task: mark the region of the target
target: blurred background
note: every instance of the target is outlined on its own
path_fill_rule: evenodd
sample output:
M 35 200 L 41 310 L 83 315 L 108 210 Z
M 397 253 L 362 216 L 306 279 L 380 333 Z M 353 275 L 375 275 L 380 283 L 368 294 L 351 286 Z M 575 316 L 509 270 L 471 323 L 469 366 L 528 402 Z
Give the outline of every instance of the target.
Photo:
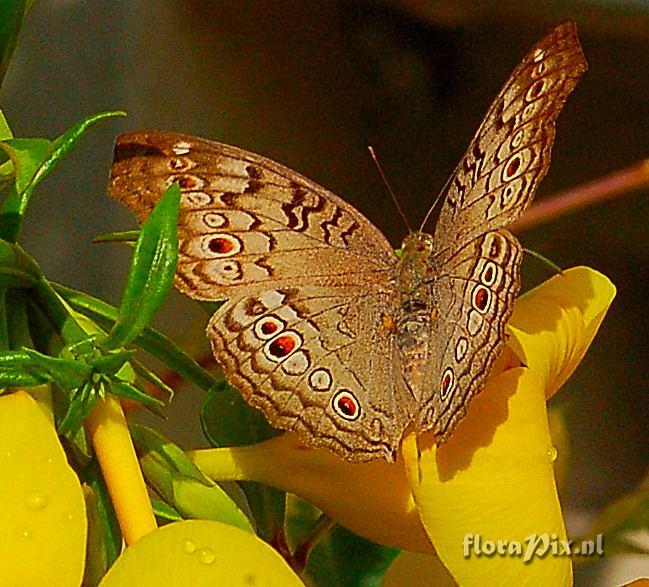
M 552 166 L 537 195 L 538 200 L 628 166 L 649 156 L 649 4 L 646 0 L 532 1 L 407 0 L 237 1 L 114 0 L 110 2 L 38 0 L 29 14 L 0 99 L 15 136 L 55 136 L 84 116 L 105 109 L 126 109 L 129 118 L 101 124 L 44 184 L 30 210 L 24 243 L 52 279 L 118 303 L 130 252 L 116 245 L 90 245 L 93 234 L 134 227 L 132 215 L 104 195 L 115 135 L 135 129 L 176 130 L 235 144 L 283 163 L 327 187 L 357 207 L 398 246 L 406 231 L 365 148 L 372 144 L 411 224 L 418 224 L 466 148 L 486 109 L 517 63 L 534 42 L 567 17 L 575 19 L 590 67 L 559 118 Z M 563 410 L 571 442 L 569 475 L 561 495 L 572 534 L 582 531 L 601 508 L 637 485 L 646 472 L 649 459 L 648 321 L 645 301 L 649 277 L 649 201 L 647 187 L 520 234 L 521 242 L 564 267 L 586 264 L 610 276 L 619 293 L 585 361 L 554 401 Z M 198 355 L 208 350 L 202 331 L 207 317 L 197 306 L 175 294 L 157 320 L 157 325 Z M 646 558 L 626 557 L 611 564 L 600 563 L 577 569 L 578 585 L 611 584 L 648 572 Z M 179 396 L 166 432 L 186 446 L 200 444 L 196 396 L 189 389 Z M 547 268 L 528 258 L 524 263 L 525 289 L 548 277 Z

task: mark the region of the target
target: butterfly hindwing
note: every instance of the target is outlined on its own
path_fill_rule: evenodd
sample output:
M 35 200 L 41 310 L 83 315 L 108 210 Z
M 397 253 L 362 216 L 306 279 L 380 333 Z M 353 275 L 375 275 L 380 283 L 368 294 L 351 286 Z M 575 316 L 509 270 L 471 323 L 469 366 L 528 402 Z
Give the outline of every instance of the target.
M 298 433 L 309 446 L 325 446 L 349 460 L 359 462 L 381 457 L 391 461 L 395 459 L 407 415 L 400 401 L 402 385 L 386 358 L 392 354 L 394 339 L 382 326 L 381 315 L 393 312 L 394 297 L 389 289 L 368 288 L 362 293 L 352 287 L 331 289 L 306 286 L 267 291 L 230 300 L 215 313 L 207 329 L 216 358 L 223 367 L 231 383 L 240 390 L 250 404 L 262 410 L 273 426 Z

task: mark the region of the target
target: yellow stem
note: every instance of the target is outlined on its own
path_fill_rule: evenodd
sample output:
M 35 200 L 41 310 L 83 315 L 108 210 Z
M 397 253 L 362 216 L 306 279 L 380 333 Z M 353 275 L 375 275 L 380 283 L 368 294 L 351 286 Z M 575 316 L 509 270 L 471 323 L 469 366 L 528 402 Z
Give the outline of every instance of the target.
M 127 545 L 133 544 L 143 536 L 157 527 L 151 503 L 120 402 L 109 395 L 105 400 L 99 401 L 86 420 L 86 427 L 92 441 L 118 520 L 122 534 Z

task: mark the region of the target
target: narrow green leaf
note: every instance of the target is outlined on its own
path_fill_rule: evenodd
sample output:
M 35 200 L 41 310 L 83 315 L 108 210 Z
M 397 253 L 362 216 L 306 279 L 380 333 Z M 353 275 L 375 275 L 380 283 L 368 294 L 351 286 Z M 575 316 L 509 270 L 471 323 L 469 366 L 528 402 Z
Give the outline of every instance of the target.
M 48 356 L 31 349 L 24 349 L 23 352 L 28 356 L 23 362 L 24 368 L 35 374 L 48 376 L 65 389 L 73 389 L 79 387 L 89 378 L 92 368 L 86 363 L 69 359 L 59 358 Z
M 18 387 L 32 387 L 46 383 L 51 380 L 49 377 L 28 372 L 21 369 L 2 368 L 0 371 L 0 393 L 4 392 L 7 388 Z
M 42 273 L 34 260 L 29 257 L 19 245 L 2 240 L 0 240 L 0 286 L 24 288 L 34 287 L 42 277 Z
M 33 348 L 33 342 L 30 333 L 30 329 L 29 318 L 27 312 L 27 299 L 24 291 L 16 289 L 11 289 L 6 293 L 7 326 L 10 348 L 19 349 L 24 347 Z
M 97 516 L 100 524 L 99 528 L 95 528 L 94 541 L 90 535 L 88 544 L 94 543 L 98 540 L 101 544 L 104 559 L 103 564 L 107 570 L 120 554 L 122 549 L 122 537 L 116 515 L 113 508 L 111 499 L 104 481 L 102 473 L 97 461 L 93 459 L 90 464 L 82 469 L 80 474 L 82 481 L 92 489 L 95 499 Z
M 48 279 L 41 278 L 32 291 L 32 299 L 37 304 L 39 309 L 51 324 L 67 346 L 87 340 L 89 335 L 78 323 L 68 307 L 54 290 Z
M 106 348 L 114 348 L 128 344 L 136 339 L 165 299 L 172 284 L 178 257 L 178 238 L 177 234 L 178 210 L 180 199 L 180 187 L 175 184 L 167 189 L 143 225 L 134 252 L 126 285 L 123 293 L 117 320 L 107 339 L 102 345 Z
M 252 527 L 247 517 L 222 489 L 202 474 L 180 448 L 154 430 L 140 425 L 131 426 L 132 435 L 146 479 L 161 497 L 185 518 L 208 519 L 217 520 L 250 531 Z
M 135 350 L 126 350 L 124 349 L 117 352 L 101 355 L 91 360 L 90 363 L 92 365 L 94 372 L 106 375 L 113 375 L 117 373 L 135 353 Z
M 139 230 L 131 230 L 129 231 L 119 231 L 106 233 L 95 236 L 92 240 L 92 243 L 96 244 L 101 243 L 107 243 L 122 242 L 130 244 L 134 244 L 137 242 L 140 232 Z
M 201 406 L 200 415 L 201 426 L 206 437 L 213 446 L 236 446 L 253 444 L 277 435 L 281 432 L 272 427 L 261 413 L 247 404 L 238 391 L 223 381 L 210 389 Z M 266 540 L 271 540 L 284 523 L 285 493 L 277 489 L 253 482 L 241 482 L 239 484 L 245 495 L 257 527 L 257 533 Z
M 147 394 L 133 385 L 125 381 L 110 379 L 110 392 L 117 396 L 135 401 L 159 416 L 164 417 L 164 412 L 161 410 L 166 406 L 164 402 Z
M 4 0 L 0 6 L 0 84 L 4 77 L 7 69 L 16 46 L 18 37 L 21 29 L 26 7 L 25 0 Z
M 206 392 L 220 381 L 213 376 L 163 334 L 150 327 L 145 327 L 134 343 L 138 346 L 158 359 L 181 376 Z M 107 331 L 115 323 L 119 311 L 113 306 L 89 295 L 57 284 L 55 287 L 57 291 L 73 309 L 87 316 Z
M 170 401 L 174 396 L 174 390 L 169 386 L 159 377 L 153 372 L 140 362 L 134 359 L 131 359 L 130 363 L 136 375 L 142 380 L 150 384 L 167 395 Z
M 100 388 L 91 381 L 86 381 L 73 392 L 67 412 L 58 426 L 58 433 L 63 436 L 70 437 L 76 434 L 81 428 L 85 418 L 93 408 L 97 401 L 101 397 Z
M 0 108 L 0 141 L 5 141 L 13 138 L 13 134 L 2 110 Z
M 9 158 L 4 151 L 0 151 L 0 189 L 4 189 L 6 185 L 13 176 L 14 172 L 13 162 Z M 2 110 L 0 108 L 0 141 L 5 141 L 13 138 L 12 132 Z
M 139 454 L 151 453 L 156 455 L 164 462 L 169 469 L 182 475 L 185 477 L 193 479 L 207 486 L 213 485 L 213 482 L 203 474 L 185 454 L 183 450 L 174 443 L 155 430 L 149 427 L 137 424 L 134 424 L 129 427 L 135 445 Z
M 90 127 L 104 119 L 117 116 L 125 116 L 123 111 L 99 113 L 88 117 L 75 125 L 52 142 L 42 138 L 22 139 L 11 139 L 0 143 L 0 146 L 12 160 L 16 173 L 16 181 L 3 206 L 0 218 L 0 236 L 6 240 L 15 242 L 20 232 L 23 217 L 34 189 L 52 170 L 61 159 L 75 147 L 81 138 Z
M 156 517 L 161 519 L 167 522 L 180 521 L 184 519 L 177 511 L 165 502 L 154 497 L 151 501 L 153 508 L 154 513 Z

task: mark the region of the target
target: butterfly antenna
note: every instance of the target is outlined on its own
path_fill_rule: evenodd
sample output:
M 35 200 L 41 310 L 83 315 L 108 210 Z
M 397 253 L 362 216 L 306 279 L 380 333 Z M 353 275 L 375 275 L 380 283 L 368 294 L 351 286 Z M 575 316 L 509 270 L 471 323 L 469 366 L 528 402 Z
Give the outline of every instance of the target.
M 419 229 L 420 233 L 423 230 L 433 211 L 436 207 L 442 198 L 446 196 L 448 186 L 454 174 L 452 174 L 449 178 L 446 183 L 436 197 L 434 201 L 423 220 Z
M 409 233 L 413 233 L 409 223 L 407 218 L 402 209 L 397 198 L 388 182 L 372 146 L 368 146 L 368 149 L 373 160 L 385 185 L 395 204 L 398 211 L 405 223 Z

